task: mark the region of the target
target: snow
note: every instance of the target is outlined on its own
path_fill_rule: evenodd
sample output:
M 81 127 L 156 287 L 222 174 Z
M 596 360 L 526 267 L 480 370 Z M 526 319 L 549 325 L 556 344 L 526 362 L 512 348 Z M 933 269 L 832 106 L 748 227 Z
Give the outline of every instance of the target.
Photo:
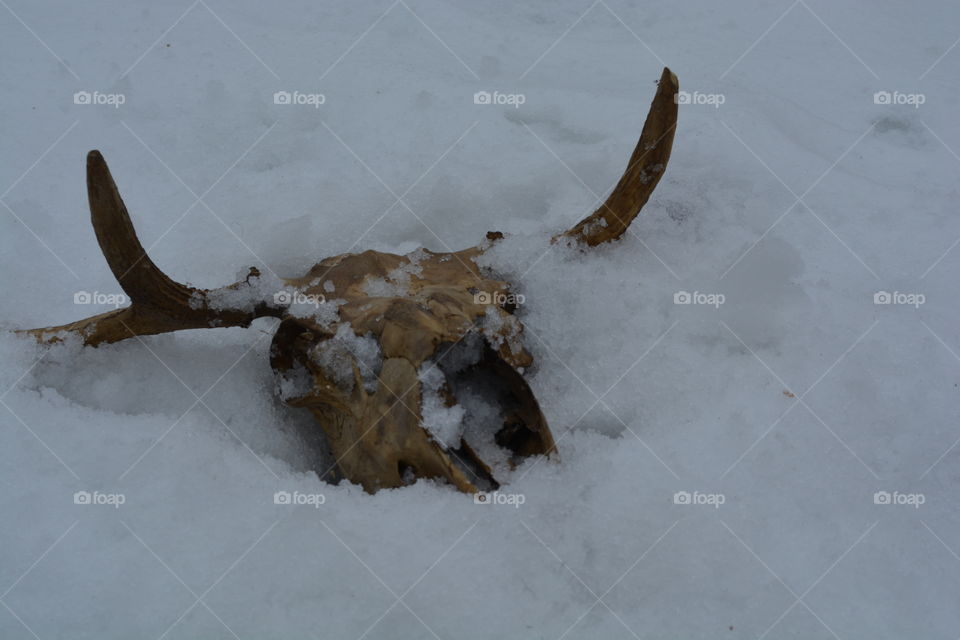
M 404 297 L 410 292 L 411 277 L 421 275 L 423 268 L 419 264 L 426 255 L 421 248 L 404 256 L 408 260 L 386 274 L 386 278 L 370 278 L 364 285 L 363 290 L 366 295 L 373 297 Z
M 445 449 L 459 449 L 463 431 L 464 408 L 458 402 L 448 407 L 443 391 L 443 387 L 446 381 L 444 373 L 433 361 L 423 363 L 418 372 L 418 377 L 421 383 L 421 405 L 422 425 L 439 444 Z
M 265 275 L 243 274 L 235 280 L 241 284 L 235 288 L 220 287 L 210 292 L 204 297 L 195 292 L 190 300 L 191 306 L 199 309 L 205 305 L 217 310 L 230 310 L 237 309 L 252 312 L 257 303 L 265 300 L 275 304 L 283 301 L 283 293 L 289 294 L 282 280 L 274 274 L 269 273 Z
M 172 278 L 199 287 L 224 287 L 258 267 L 263 287 L 346 251 L 449 251 L 475 245 L 492 229 L 506 233 L 486 260 L 525 297 L 517 312 L 535 363 L 525 374 L 559 443 L 560 461 L 527 460 L 498 491 L 521 500 L 481 503 L 432 481 L 369 495 L 356 486 L 320 481 L 329 461 L 304 444 L 317 432 L 310 416 L 278 401 L 268 360 L 273 318 L 236 328 L 151 336 L 90 350 L 70 341 L 45 350 L 4 330 L 0 340 L 0 638 L 60 638 L 956 638 L 960 633 L 960 520 L 958 516 L 960 363 L 958 201 L 960 5 L 949 1 L 652 2 L 289 2 L 103 3 L 9 0 L 0 8 L 4 141 L 0 172 L 2 329 L 53 325 L 108 311 L 112 305 L 73 303 L 77 292 L 122 294 L 99 252 L 85 206 L 84 153 L 102 150 L 150 256 Z M 649 203 L 622 241 L 585 251 L 548 240 L 592 212 L 618 179 L 632 151 L 664 63 L 676 73 L 690 101 L 682 106 L 671 162 Z M 464 426 L 495 411 L 465 396 Z M 77 491 L 100 497 L 102 504 L 74 504 Z M 304 100 L 275 105 L 273 95 L 285 91 Z
M 358 336 L 349 323 L 342 323 L 332 337 L 320 340 L 310 351 L 310 359 L 316 363 L 333 382 L 346 391 L 350 391 L 354 389 L 355 369 L 359 372 L 367 393 L 376 391 L 378 384 L 378 376 L 381 370 L 383 357 L 379 344 L 372 335 Z

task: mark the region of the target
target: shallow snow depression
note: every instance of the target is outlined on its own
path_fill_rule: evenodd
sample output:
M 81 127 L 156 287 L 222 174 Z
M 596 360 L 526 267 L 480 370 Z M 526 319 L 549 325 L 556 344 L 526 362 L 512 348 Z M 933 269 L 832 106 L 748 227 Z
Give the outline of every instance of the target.
M 231 2 L 87 4 L 9 0 L 0 11 L 5 152 L 0 167 L 3 329 L 54 325 L 106 311 L 121 292 L 100 255 L 86 209 L 82 159 L 89 148 L 103 150 L 150 256 L 174 279 L 205 287 L 224 286 L 253 264 L 267 277 L 300 275 L 321 258 L 349 251 L 444 251 L 471 246 L 493 229 L 508 235 L 485 260 L 525 297 L 518 310 L 535 363 L 527 376 L 558 442 L 561 463 L 530 459 L 485 503 L 429 481 L 373 495 L 318 479 L 312 418 L 277 401 L 267 351 L 275 320 L 259 320 L 249 329 L 187 331 L 91 349 L 68 343 L 45 350 L 4 330 L 0 335 L 0 635 L 4 638 L 855 638 L 956 638 L 960 633 L 960 517 L 958 236 L 960 6 L 948 2 L 748 3 L 676 2 L 392 3 L 336 4 Z M 666 176 L 626 238 L 584 253 L 548 242 L 591 211 L 623 172 L 664 64 L 681 78 L 680 124 Z M 467 379 L 459 390 L 465 435 L 495 412 Z

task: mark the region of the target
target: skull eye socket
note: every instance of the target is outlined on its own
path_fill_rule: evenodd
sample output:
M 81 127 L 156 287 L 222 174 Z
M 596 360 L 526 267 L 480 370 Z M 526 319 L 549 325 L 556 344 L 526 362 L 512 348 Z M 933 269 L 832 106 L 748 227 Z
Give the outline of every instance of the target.
M 453 400 L 464 409 L 462 441 L 459 448 L 450 452 L 455 463 L 464 470 L 476 485 L 487 485 L 495 489 L 498 485 L 495 476 L 502 478 L 527 456 L 554 453 L 554 443 L 536 399 L 523 377 L 509 364 L 481 337 L 468 338 L 455 345 L 441 345 L 438 351 L 447 355 L 438 364 L 445 377 L 445 386 Z

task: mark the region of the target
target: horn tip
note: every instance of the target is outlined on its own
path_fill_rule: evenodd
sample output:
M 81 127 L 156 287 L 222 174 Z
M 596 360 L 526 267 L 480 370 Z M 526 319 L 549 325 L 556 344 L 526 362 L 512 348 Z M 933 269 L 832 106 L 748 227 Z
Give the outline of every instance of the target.
M 661 83 L 665 82 L 669 83 L 672 87 L 679 87 L 679 83 L 677 75 L 668 67 L 664 67 L 661 77 L 660 81 Z

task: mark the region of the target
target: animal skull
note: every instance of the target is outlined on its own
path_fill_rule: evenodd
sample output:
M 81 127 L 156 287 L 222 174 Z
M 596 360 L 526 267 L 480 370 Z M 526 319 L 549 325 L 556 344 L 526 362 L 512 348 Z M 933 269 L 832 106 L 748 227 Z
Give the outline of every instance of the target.
M 465 493 L 498 488 L 491 466 L 476 451 L 503 451 L 502 465 L 533 455 L 556 455 L 554 440 L 535 398 L 521 372 L 534 361 L 522 344 L 523 327 L 513 314 L 509 284 L 481 271 L 475 260 L 503 235 L 492 231 L 481 245 L 456 252 L 435 254 L 423 248 L 405 256 L 371 251 L 323 259 L 304 276 L 271 283 L 253 267 L 245 280 L 220 289 L 201 290 L 172 281 L 152 262 L 140 243 L 106 163 L 97 150 L 87 156 L 87 184 L 92 223 L 105 258 L 132 305 L 66 325 L 24 331 L 46 344 L 75 333 L 90 347 L 138 336 L 195 328 L 247 326 L 258 316 L 280 318 L 269 358 L 282 399 L 290 405 L 309 409 L 326 435 L 340 475 L 369 491 L 400 486 L 418 478 L 443 478 Z M 667 166 L 677 120 L 677 77 L 665 68 L 639 141 L 623 175 L 604 205 L 570 230 L 553 238 L 592 246 L 620 237 L 647 201 Z M 479 381 L 493 392 L 504 420 L 487 441 L 472 441 L 431 422 L 456 421 L 457 387 L 466 379 Z M 295 298 L 326 301 L 305 312 Z

